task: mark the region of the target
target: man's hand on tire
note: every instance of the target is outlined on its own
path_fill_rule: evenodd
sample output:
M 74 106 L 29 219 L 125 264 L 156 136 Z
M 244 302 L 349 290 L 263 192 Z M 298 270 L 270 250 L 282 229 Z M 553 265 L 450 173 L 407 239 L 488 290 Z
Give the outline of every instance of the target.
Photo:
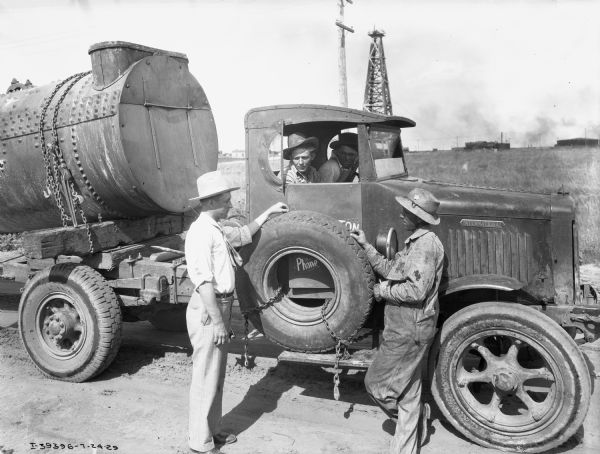
M 262 226 L 268 219 L 272 214 L 285 213 L 289 211 L 288 207 L 285 203 L 278 202 L 268 208 L 256 218 L 254 222 L 258 225 L 258 227 Z M 252 230 L 251 228 L 251 232 L 253 235 L 256 231 L 256 229 Z
M 356 242 L 362 247 L 363 247 L 368 243 L 366 239 L 365 232 L 360 229 L 354 228 L 356 229 L 351 230 L 350 232 L 350 236 L 355 239 Z
M 285 213 L 289 211 L 289 209 L 287 205 L 283 203 L 279 202 L 273 205 L 267 209 L 268 214 L 270 215 L 280 213 Z
M 375 301 L 379 302 L 382 301 L 381 290 L 381 285 L 380 283 L 376 283 L 373 288 L 373 294 Z

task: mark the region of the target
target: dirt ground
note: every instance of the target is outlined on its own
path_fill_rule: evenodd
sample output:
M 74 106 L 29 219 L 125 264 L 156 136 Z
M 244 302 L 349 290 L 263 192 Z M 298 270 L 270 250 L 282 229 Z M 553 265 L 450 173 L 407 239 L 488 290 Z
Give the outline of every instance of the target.
M 76 384 L 45 379 L 34 367 L 21 344 L 17 330 L 18 285 L 0 282 L 0 454 L 33 453 L 46 443 L 54 444 L 45 452 L 98 453 L 117 450 L 123 453 L 187 453 L 187 395 L 191 371 L 191 349 L 186 333 L 169 333 L 157 331 L 147 322 L 125 323 L 123 344 L 115 361 L 105 372 L 91 382 Z M 251 343 L 251 352 L 256 355 L 255 366 L 250 370 L 243 368 L 240 361 L 242 344 L 238 339 L 232 342 L 228 363 L 224 395 L 224 425 L 238 435 L 239 441 L 222 449 L 232 454 L 373 453 L 385 452 L 395 427 L 367 398 L 363 386 L 364 373 L 354 373 L 342 378 L 341 400 L 335 401 L 332 396 L 332 372 L 319 367 L 278 363 L 276 359 L 281 350 L 260 337 Z M 596 342 L 585 348 L 596 386 L 585 425 L 572 439 L 554 452 L 577 454 L 600 452 L 600 400 L 598 388 L 600 373 L 600 344 Z M 470 454 L 499 451 L 482 448 L 469 442 L 446 423 L 434 407 L 430 438 L 421 453 L 453 453 Z M 239 314 L 233 322 L 237 333 L 243 333 Z

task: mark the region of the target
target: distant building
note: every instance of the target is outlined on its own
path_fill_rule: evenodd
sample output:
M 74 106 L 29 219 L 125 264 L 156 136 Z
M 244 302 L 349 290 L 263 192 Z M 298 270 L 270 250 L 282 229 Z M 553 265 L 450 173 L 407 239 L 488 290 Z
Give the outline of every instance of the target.
M 590 138 L 575 138 L 571 139 L 567 139 L 557 140 L 555 147 L 597 147 L 599 144 L 599 140 Z
M 465 150 L 487 149 L 504 150 L 510 149 L 510 143 L 506 142 L 488 141 L 477 141 L 473 142 L 465 142 Z
M 224 158 L 237 159 L 244 159 L 245 157 L 245 150 L 232 150 L 234 151 L 224 152 L 223 151 L 222 155 Z

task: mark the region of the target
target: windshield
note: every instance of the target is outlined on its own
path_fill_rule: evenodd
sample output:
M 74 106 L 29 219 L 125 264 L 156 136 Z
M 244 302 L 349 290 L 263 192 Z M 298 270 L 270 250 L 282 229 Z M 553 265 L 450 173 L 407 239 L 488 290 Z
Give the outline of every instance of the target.
M 406 169 L 403 154 L 399 128 L 394 128 L 379 126 L 372 126 L 369 135 L 370 148 L 371 150 L 377 178 L 386 178 L 394 176 L 401 176 L 406 174 Z

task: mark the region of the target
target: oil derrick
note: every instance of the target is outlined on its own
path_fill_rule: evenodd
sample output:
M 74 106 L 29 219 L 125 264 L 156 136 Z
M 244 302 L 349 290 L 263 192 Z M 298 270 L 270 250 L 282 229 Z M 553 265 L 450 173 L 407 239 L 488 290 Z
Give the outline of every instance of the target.
M 382 31 L 375 29 L 368 35 L 374 39 L 370 47 L 368 69 L 366 81 L 363 110 L 379 113 L 387 115 L 392 115 L 392 107 L 383 45 L 382 38 L 386 34 Z

